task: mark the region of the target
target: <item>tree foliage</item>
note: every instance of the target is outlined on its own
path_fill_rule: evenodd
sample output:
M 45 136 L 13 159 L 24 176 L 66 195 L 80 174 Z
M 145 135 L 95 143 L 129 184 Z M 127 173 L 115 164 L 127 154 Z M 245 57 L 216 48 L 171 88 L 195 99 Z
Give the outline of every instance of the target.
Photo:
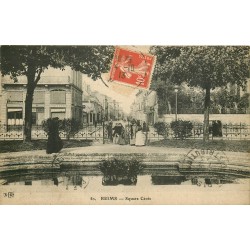
M 86 74 L 94 80 L 101 79 L 105 83 L 102 79 L 101 74 L 107 72 L 112 59 L 114 48 L 111 46 L 1 46 L 1 71 L 2 75 L 9 75 L 16 83 L 18 80 L 18 76 L 27 76 L 27 91 L 25 103 L 24 134 L 24 140 L 31 141 L 32 111 L 32 104 L 34 91 L 40 79 L 42 72 L 50 67 L 57 68 L 62 70 L 67 66 L 71 67 L 72 69 Z
M 218 109 L 219 113 L 245 113 L 247 108 L 249 107 L 249 93 L 246 93 L 241 96 L 239 91 L 237 90 L 239 89 L 234 87 L 236 86 L 231 86 L 230 88 L 224 87 L 217 89 L 211 93 L 211 106 L 214 110 Z
M 200 113 L 204 104 L 203 102 L 204 98 L 204 94 L 202 88 L 190 88 L 185 84 L 181 84 L 178 89 L 178 100 L 177 107 L 178 113 L 186 114 L 187 113 Z M 176 109 L 176 102 L 175 89 L 173 85 L 170 81 L 162 81 L 158 80 L 153 82 L 151 88 L 155 90 L 157 94 L 158 100 L 158 111 L 159 115 L 168 114 L 174 114 Z
M 179 85 L 185 82 L 190 86 L 195 87 L 200 87 L 205 90 L 204 109 L 204 140 L 208 140 L 209 136 L 209 119 L 210 93 L 211 89 L 218 87 L 223 87 L 229 83 L 238 85 L 245 89 L 247 78 L 249 73 L 250 47 L 244 46 L 173 46 L 154 46 L 149 50 L 157 56 L 157 62 L 154 74 L 154 78 L 166 81 L 167 78 L 171 83 Z
M 1 46 L 1 71 L 2 75 L 10 75 L 17 83 L 17 76 L 23 75 L 28 76 L 31 66 L 35 67 L 37 75 L 40 71 L 42 72 L 49 67 L 64 69 L 65 66 L 69 66 L 73 69 L 81 72 L 89 76 L 94 80 L 101 78 L 101 74 L 107 72 L 113 56 L 114 48 L 111 46 Z
M 219 86 L 224 86 L 229 83 L 233 83 L 245 88 L 246 80 L 249 70 L 249 61 L 250 49 L 246 46 L 187 46 L 181 47 L 159 46 L 153 46 L 151 49 L 151 53 L 157 54 L 157 63 L 154 77 L 159 78 L 163 80 L 168 79 L 174 84 L 180 85 L 182 82 L 186 82 L 190 86 L 199 86 L 206 89 L 209 83 L 212 89 Z

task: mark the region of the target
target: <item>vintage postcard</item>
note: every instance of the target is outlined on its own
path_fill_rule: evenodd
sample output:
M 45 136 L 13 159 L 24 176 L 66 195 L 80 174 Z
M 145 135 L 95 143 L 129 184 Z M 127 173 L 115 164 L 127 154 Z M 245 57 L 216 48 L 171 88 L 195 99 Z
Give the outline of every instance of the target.
M 0 56 L 1 64 L 0 111 L 0 204 L 86 204 L 94 205 L 105 204 L 109 205 L 206 204 L 250 204 L 250 46 L 84 46 L 80 45 L 64 46 L 26 46 L 2 45 Z

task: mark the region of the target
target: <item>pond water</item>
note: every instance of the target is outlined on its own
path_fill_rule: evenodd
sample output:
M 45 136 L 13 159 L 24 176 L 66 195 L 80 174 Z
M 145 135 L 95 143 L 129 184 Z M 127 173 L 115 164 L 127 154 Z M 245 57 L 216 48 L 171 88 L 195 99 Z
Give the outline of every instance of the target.
M 106 179 L 100 171 L 87 171 L 80 169 L 70 169 L 72 168 L 64 169 L 59 168 L 57 169 L 49 169 L 15 170 L 0 172 L 0 185 L 7 185 L 11 186 L 15 185 L 36 186 L 55 186 L 68 188 L 79 189 L 79 188 L 86 189 L 95 186 L 95 188 L 101 188 L 105 186 L 145 186 L 145 187 L 161 185 L 162 186 L 182 185 L 205 186 L 209 187 L 216 186 L 220 186 L 226 184 L 241 184 L 249 181 L 249 176 L 245 179 L 234 174 L 230 174 L 210 172 L 211 173 L 201 172 L 183 175 L 179 175 L 160 171 L 155 171 L 152 173 L 143 173 L 137 176 L 136 180 L 128 181 L 124 180 L 124 178 L 117 178 L 115 182 L 107 182 Z

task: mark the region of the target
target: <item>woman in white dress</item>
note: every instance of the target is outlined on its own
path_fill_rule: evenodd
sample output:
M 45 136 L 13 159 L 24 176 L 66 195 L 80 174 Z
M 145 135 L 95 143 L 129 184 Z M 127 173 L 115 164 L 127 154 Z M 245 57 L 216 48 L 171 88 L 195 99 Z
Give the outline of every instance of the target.
M 135 146 L 145 146 L 146 137 L 144 133 L 142 131 L 141 125 L 139 128 L 138 126 L 138 130 L 136 134 L 135 142 Z

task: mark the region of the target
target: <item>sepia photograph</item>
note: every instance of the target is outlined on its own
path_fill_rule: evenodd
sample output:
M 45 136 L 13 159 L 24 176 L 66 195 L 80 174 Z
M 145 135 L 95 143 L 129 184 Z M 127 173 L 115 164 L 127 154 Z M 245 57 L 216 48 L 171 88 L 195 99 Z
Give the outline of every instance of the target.
M 139 205 L 166 204 L 249 204 L 250 174 L 250 115 L 250 46 L 165 46 L 69 45 L 1 45 L 0 130 L 0 204 L 113 204 Z
M 116 1 L 112 0 L 70 1 L 42 1 L 37 4 L 27 0 L 17 1 L 1 2 L 0 74 L 0 248 L 51 249 L 71 249 L 76 248 L 120 250 L 134 249 L 153 250 L 168 248 L 172 250 L 187 249 L 250 249 L 248 240 L 250 193 L 250 62 L 249 1 L 201 1 L 195 0 L 159 1 Z

